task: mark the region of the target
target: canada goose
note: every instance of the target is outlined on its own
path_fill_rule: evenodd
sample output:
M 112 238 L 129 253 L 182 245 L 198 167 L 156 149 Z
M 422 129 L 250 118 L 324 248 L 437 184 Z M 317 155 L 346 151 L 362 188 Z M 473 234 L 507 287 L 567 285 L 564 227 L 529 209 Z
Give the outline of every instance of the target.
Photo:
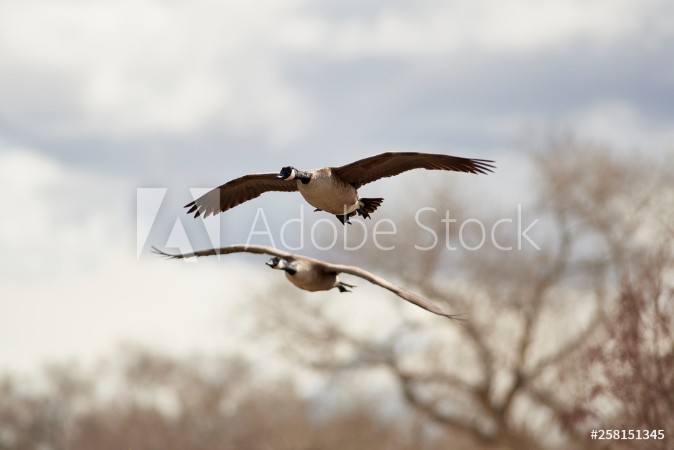
M 271 268 L 285 271 L 287 279 L 296 286 L 301 289 L 312 292 L 329 290 L 333 288 L 338 288 L 340 292 L 348 292 L 355 286 L 343 282 L 338 279 L 338 274 L 343 273 L 356 276 L 387 289 L 401 298 L 410 302 L 430 312 L 462 322 L 464 320 L 454 315 L 447 314 L 438 306 L 429 300 L 395 285 L 358 267 L 332 264 L 305 256 L 288 253 L 269 246 L 253 245 L 233 245 L 220 248 L 197 251 L 193 253 L 179 254 L 170 254 L 153 247 L 153 251 L 158 254 L 173 259 L 218 255 L 245 252 L 257 254 L 265 254 L 273 256 L 266 264 Z
M 394 176 L 413 169 L 443 170 L 483 174 L 494 171 L 493 160 L 472 159 L 447 155 L 409 152 L 389 152 L 367 158 L 339 167 L 330 167 L 305 171 L 301 171 L 291 166 L 283 167 L 279 173 L 263 173 L 246 175 L 228 182 L 212 190 L 195 200 L 185 205 L 188 214 L 194 213 L 194 217 L 214 215 L 257 197 L 268 191 L 299 191 L 306 201 L 320 211 L 325 211 L 335 215 L 343 224 L 350 223 L 349 218 L 356 214 L 366 218 L 382 204 L 383 198 L 360 198 L 357 189 L 366 184 L 382 178 Z

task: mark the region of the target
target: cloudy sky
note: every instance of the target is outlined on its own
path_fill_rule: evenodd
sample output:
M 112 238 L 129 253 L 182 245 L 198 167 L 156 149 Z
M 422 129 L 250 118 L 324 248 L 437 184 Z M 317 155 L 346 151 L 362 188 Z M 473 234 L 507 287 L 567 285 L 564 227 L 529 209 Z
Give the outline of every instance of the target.
M 0 367 L 23 371 L 49 359 L 91 357 L 125 339 L 173 350 L 206 350 L 226 345 L 234 300 L 249 295 L 240 280 L 273 279 L 259 259 L 240 257 L 217 264 L 175 265 L 148 255 L 149 245 L 168 246 L 171 237 L 191 235 L 202 245 L 209 232 L 224 244 L 244 240 L 259 206 L 265 210 L 275 231 L 280 219 L 298 213 L 297 197 L 273 193 L 207 224 L 185 220 L 180 211 L 195 188 L 210 187 L 251 171 L 274 171 L 287 164 L 303 167 L 338 165 L 382 151 L 409 150 L 450 153 L 498 160 L 499 172 L 486 181 L 475 181 L 476 189 L 517 202 L 526 171 L 520 170 L 522 137 L 532 130 L 568 129 L 585 138 L 608 143 L 618 151 L 667 153 L 674 145 L 674 4 L 666 0 L 511 0 L 417 1 L 413 2 L 266 0 L 259 1 L 107 0 L 27 0 L 20 2 L 0 0 L 0 189 L 3 207 L 0 219 Z M 392 189 L 424 179 L 411 174 L 379 188 Z

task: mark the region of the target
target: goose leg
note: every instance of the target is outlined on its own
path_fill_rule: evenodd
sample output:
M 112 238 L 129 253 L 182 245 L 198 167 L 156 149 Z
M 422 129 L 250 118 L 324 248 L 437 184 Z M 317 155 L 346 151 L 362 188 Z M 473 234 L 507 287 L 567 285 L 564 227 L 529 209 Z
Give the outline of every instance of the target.
M 351 285 L 343 282 L 339 282 L 336 287 L 338 288 L 340 292 L 353 292 L 349 289 L 356 287 L 355 285 Z
M 346 214 L 342 215 L 336 215 L 336 216 L 343 225 L 349 224 L 350 226 L 351 224 L 351 223 L 349 219 L 349 214 Z

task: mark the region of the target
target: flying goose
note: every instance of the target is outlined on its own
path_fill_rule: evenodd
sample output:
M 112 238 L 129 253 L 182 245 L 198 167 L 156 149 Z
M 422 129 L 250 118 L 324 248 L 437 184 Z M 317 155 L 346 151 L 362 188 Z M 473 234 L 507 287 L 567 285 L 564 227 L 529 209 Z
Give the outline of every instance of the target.
M 404 299 L 430 312 L 462 322 L 462 319 L 446 313 L 438 306 L 429 300 L 395 285 L 363 269 L 353 266 L 331 264 L 323 261 L 300 255 L 293 254 L 279 250 L 273 247 L 258 245 L 234 245 L 220 248 L 197 251 L 193 253 L 179 254 L 170 254 L 153 247 L 153 251 L 158 254 L 173 259 L 218 255 L 245 252 L 257 254 L 265 254 L 273 256 L 266 264 L 271 268 L 285 271 L 287 279 L 298 288 L 312 292 L 329 290 L 336 287 L 341 292 L 348 292 L 355 286 L 343 282 L 338 279 L 338 274 L 343 273 L 359 277 L 384 288 Z
M 384 198 L 360 198 L 357 189 L 366 184 L 382 178 L 394 176 L 413 169 L 443 170 L 483 174 L 494 171 L 493 160 L 473 159 L 440 154 L 405 152 L 389 152 L 367 158 L 339 167 L 331 167 L 302 171 L 290 166 L 283 167 L 279 173 L 259 173 L 246 175 L 228 182 L 208 192 L 185 206 L 188 214 L 194 213 L 194 217 L 214 215 L 257 197 L 268 191 L 299 191 L 306 201 L 320 211 L 325 211 L 335 215 L 343 224 L 350 223 L 349 218 L 357 214 L 367 219 L 381 204 Z

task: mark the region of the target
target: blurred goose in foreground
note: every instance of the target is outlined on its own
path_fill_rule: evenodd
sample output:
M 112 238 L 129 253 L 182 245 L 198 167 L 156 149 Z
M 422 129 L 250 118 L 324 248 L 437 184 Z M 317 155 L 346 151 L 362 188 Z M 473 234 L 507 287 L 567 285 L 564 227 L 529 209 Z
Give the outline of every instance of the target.
M 339 167 L 331 167 L 302 171 L 290 166 L 283 167 L 279 173 L 260 173 L 246 175 L 228 182 L 212 190 L 195 200 L 185 205 L 188 214 L 194 213 L 194 217 L 214 215 L 257 197 L 268 191 L 299 191 L 306 201 L 320 211 L 325 211 L 335 215 L 343 224 L 350 223 L 349 218 L 357 214 L 367 219 L 381 204 L 384 198 L 360 198 L 357 189 L 366 184 L 382 178 L 394 176 L 413 169 L 442 170 L 484 174 L 494 171 L 493 161 L 458 157 L 448 155 L 410 152 L 389 152 L 367 158 Z
M 333 288 L 338 288 L 340 292 L 350 292 L 349 288 L 356 287 L 338 280 L 338 274 L 343 273 L 356 276 L 389 290 L 400 297 L 430 312 L 456 320 L 460 322 L 463 320 L 454 315 L 447 314 L 438 306 L 429 300 L 395 285 L 358 267 L 332 264 L 305 256 L 288 253 L 269 246 L 253 245 L 233 245 L 227 247 L 198 251 L 193 253 L 179 254 L 170 254 L 151 247 L 155 253 L 174 259 L 227 254 L 245 252 L 257 254 L 265 254 L 273 256 L 266 264 L 271 268 L 285 271 L 287 279 L 296 286 L 301 289 L 312 292 L 329 290 Z

